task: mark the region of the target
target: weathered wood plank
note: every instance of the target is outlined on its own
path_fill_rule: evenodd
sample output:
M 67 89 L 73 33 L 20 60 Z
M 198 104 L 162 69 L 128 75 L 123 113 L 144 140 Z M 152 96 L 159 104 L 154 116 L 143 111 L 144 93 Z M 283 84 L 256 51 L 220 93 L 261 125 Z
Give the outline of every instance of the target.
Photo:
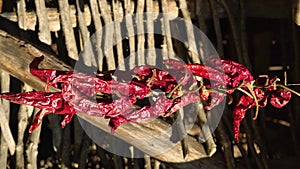
M 70 67 L 69 67 L 57 59 L 54 56 L 41 51 L 29 44 L 14 38 L 2 31 L 0 31 L 0 68 L 5 70 L 17 78 L 28 84 L 37 90 L 43 90 L 45 84 L 41 82 L 36 78 L 31 76 L 28 69 L 28 65 L 35 56 L 45 55 L 45 61 L 42 62 L 41 67 L 55 69 L 66 70 L 70 70 Z M 183 160 L 180 143 L 178 144 L 172 143 L 165 135 L 165 138 L 161 140 L 155 140 L 155 147 L 152 142 L 145 140 L 138 142 L 129 142 L 133 145 L 146 152 L 159 152 L 165 147 L 174 147 L 163 154 L 161 154 L 154 157 L 160 160 L 170 162 L 182 162 L 196 160 L 202 158 L 207 157 L 206 153 L 202 145 L 197 142 L 193 137 L 187 136 L 190 152 L 187 159 Z M 156 134 L 158 133 L 162 133 L 171 126 L 162 120 L 155 120 L 150 123 L 127 123 L 118 128 L 116 132 L 116 137 L 129 138 L 138 138 Z M 83 114 L 79 114 L 77 115 L 105 131 L 110 131 L 107 125 L 107 120 L 101 118 L 97 118 Z M 132 140 L 124 140 L 128 142 Z M 197 169 L 197 166 L 193 167 Z M 22 55 L 22 57 L 18 56 Z

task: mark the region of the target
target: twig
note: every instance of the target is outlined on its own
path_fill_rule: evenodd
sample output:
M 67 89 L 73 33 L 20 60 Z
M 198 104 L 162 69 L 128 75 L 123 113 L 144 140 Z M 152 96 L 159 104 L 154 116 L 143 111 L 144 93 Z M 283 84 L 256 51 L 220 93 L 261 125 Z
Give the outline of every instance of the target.
M 3 9 L 2 10 L 3 6 L 3 0 L 0 0 L 0 13 L 2 13 Z
M 15 152 L 15 142 L 12 135 L 11 130 L 10 130 L 8 121 L 6 117 L 6 112 L 5 114 L 3 107 L 2 109 L 2 104 L 0 104 L 0 119 L 1 135 L 3 139 L 1 141 L 1 151 L 3 154 L 7 154 L 7 150 L 9 150 L 11 155 L 13 155 Z M 7 160 L 7 156 L 6 155 L 6 159 L 2 159 L 6 161 Z
M 102 71 L 103 67 L 103 53 L 101 45 L 102 41 L 102 32 L 101 27 L 102 29 L 102 23 L 101 23 L 99 10 L 97 0 L 90 0 L 91 12 L 94 24 L 95 30 L 96 31 L 94 36 L 95 40 L 95 44 L 98 63 L 98 67 L 99 71 Z
M 145 6 L 145 0 L 137 0 L 136 17 L 137 33 L 138 33 L 137 38 L 137 51 L 141 52 L 144 51 L 145 46 L 144 23 L 144 14 L 143 14 Z M 145 58 L 143 57 L 138 57 L 138 65 L 144 65 L 145 63 Z
M 227 0 L 219 0 L 221 1 L 221 5 L 222 5 L 228 17 L 229 21 L 232 34 L 233 40 L 235 45 L 234 45 L 236 50 L 236 54 L 241 63 L 243 63 L 243 59 L 241 49 L 240 39 L 238 38 L 238 34 L 237 25 L 229 6 L 226 1 Z
M 298 96 L 300 96 L 300 93 L 297 92 L 292 89 L 289 88 L 285 86 L 280 84 L 276 84 L 277 86 L 289 91 L 297 95 Z
M 204 125 L 207 121 L 206 115 L 202 103 L 199 102 L 197 105 L 198 116 L 199 122 L 199 126 L 203 127 L 202 128 L 202 131 L 198 137 L 198 141 L 201 143 L 205 141 L 206 143 L 208 157 L 209 156 L 211 157 L 216 151 L 216 147 L 217 147 L 214 141 L 213 137 L 209 128 L 207 125 Z
M 260 150 L 261 157 L 262 161 L 262 163 L 265 169 L 266 169 L 270 168 L 268 167 L 267 158 L 267 152 L 265 148 L 266 147 L 261 138 L 261 136 L 259 132 L 257 127 L 256 122 L 255 120 L 251 120 L 251 126 L 252 126 L 255 139 Z
M 217 11 L 217 9 L 215 5 L 215 0 L 209 0 L 211 11 L 213 19 L 214 26 L 217 42 L 217 48 L 220 55 L 223 56 L 224 54 L 222 40 L 222 35 L 220 23 L 219 17 Z
M 251 168 L 251 163 L 247 153 L 246 150 L 245 150 L 240 142 L 236 143 L 237 146 L 242 155 L 243 158 L 245 162 L 245 165 L 247 169 L 251 169 L 252 167 Z M 224 126 L 225 126 L 227 131 L 229 134 L 231 140 L 232 140 L 236 139 L 234 138 L 234 134 L 232 129 L 232 125 L 230 123 L 227 115 L 225 114 L 222 119 L 223 119 Z M 225 113 L 227 109 L 228 110 L 226 107 L 225 111 Z
M 160 165 L 161 163 L 157 160 L 155 160 L 154 163 L 154 168 L 152 169 L 160 169 Z
M 81 55 L 83 59 L 84 64 L 88 66 L 96 66 L 97 64 L 93 53 L 92 46 L 90 39 L 89 31 L 88 30 L 86 26 L 86 23 L 84 15 L 84 11 L 83 0 L 76 0 L 77 18 L 78 18 L 79 28 L 80 30 L 83 43 L 83 47 L 81 53 Z
M 68 0 L 59 0 L 58 2 L 59 6 L 60 16 L 61 21 L 62 29 L 63 30 L 67 49 L 69 57 L 70 57 L 75 60 L 78 60 L 78 52 L 76 44 L 76 42 L 73 29 L 70 15 L 70 11 L 69 7 Z
M 205 54 L 209 53 L 208 52 L 206 47 L 208 43 L 206 42 L 206 38 L 202 36 L 206 36 L 204 35 L 207 34 L 207 27 L 205 21 L 205 19 L 203 13 L 205 7 L 203 7 L 204 5 L 204 0 L 197 0 L 196 3 L 196 14 L 198 22 L 198 25 L 203 34 L 199 35 L 200 36 L 198 40 L 197 38 L 198 43 L 199 53 L 201 59 L 204 59 Z
M 153 12 L 153 0 L 146 0 L 146 4 L 147 20 L 147 48 L 150 49 L 147 54 L 146 60 L 147 64 L 151 65 L 155 65 L 156 61 L 156 55 L 155 50 L 152 50 L 155 48 L 154 33 L 154 24 L 152 12 Z
M 250 153 L 254 159 L 257 165 L 257 168 L 260 169 L 264 169 L 263 165 L 255 150 L 254 145 L 253 138 L 248 124 L 246 120 L 244 120 L 242 121 L 242 125 L 244 128 L 246 133 L 247 141 L 248 149 Z M 251 118 L 250 120 L 252 120 Z
M 112 168 L 112 166 L 110 162 L 108 161 L 111 159 L 109 159 L 107 154 L 105 150 L 98 146 L 97 147 L 97 153 L 100 157 L 101 161 L 101 166 L 102 166 L 106 169 Z
M 104 55 L 106 55 L 107 64 L 108 66 L 108 70 L 114 70 L 116 67 L 113 50 L 113 43 L 114 29 L 115 28 L 106 26 L 112 22 L 111 11 L 109 10 L 110 8 L 107 1 L 105 0 L 100 0 L 98 1 L 99 5 L 99 8 L 101 12 L 101 15 L 104 21 L 106 27 L 105 31 L 104 44 Z M 112 26 L 114 25 L 109 25 Z
M 167 46 L 163 46 L 163 50 L 167 50 L 172 56 L 174 53 L 174 52 L 172 40 L 171 30 L 170 25 L 169 12 L 168 1 L 166 0 L 162 0 L 161 3 L 163 15 L 163 22 L 162 27 L 163 25 L 163 31 L 165 35 L 164 40 L 164 45 L 166 45 Z M 163 59 L 167 59 L 166 56 L 163 56 Z
M 71 164 L 71 125 L 66 125 L 66 126 L 63 130 L 63 132 L 62 137 L 63 137 L 60 149 L 59 149 L 58 153 L 61 158 L 62 162 L 62 168 L 65 169 L 70 168 Z M 55 138 L 55 135 L 54 136 Z
M 26 149 L 26 159 L 27 165 L 26 163 L 26 168 L 35 169 L 39 168 L 38 167 L 37 163 L 38 163 L 37 159 L 38 151 L 38 146 L 40 138 L 41 128 L 42 125 L 39 126 L 39 127 L 35 129 L 29 137 L 28 142 Z M 39 111 L 39 109 L 34 109 L 34 117 Z
M 49 26 L 48 20 L 46 7 L 45 2 L 44 0 L 35 0 L 36 11 L 38 19 L 39 27 L 39 32 L 38 34 L 40 41 L 45 43 L 49 45 L 51 45 L 51 36 Z
M 8 121 L 9 119 L 10 105 L 9 101 L 0 99 L 0 108 L 0 126 L 1 130 L 0 149 L 0 165 L 3 166 L 7 166 L 7 164 L 8 150 L 9 150 L 11 155 L 13 155 L 15 151 L 15 142 L 13 138 L 12 134 L 9 127 L 9 123 Z M 0 72 L 1 89 L 1 93 L 4 92 L 9 92 L 10 80 L 10 76 L 7 72 L 1 71 Z
M 183 159 L 186 159 L 189 152 L 189 149 L 187 141 L 187 137 L 185 137 L 187 133 L 186 132 L 185 127 L 183 123 L 183 117 L 184 111 L 185 110 L 181 109 L 176 112 L 176 119 L 174 127 L 172 129 L 172 135 L 171 139 L 175 136 L 177 137 L 172 139 L 176 139 L 173 141 L 176 142 L 180 139 L 181 143 Z
M 79 162 L 80 157 L 80 153 L 82 145 L 83 139 L 85 134 L 83 129 L 82 128 L 80 124 L 77 115 L 75 119 L 74 117 L 74 158 L 73 162 L 74 164 L 78 164 Z
M 224 123 L 223 125 L 222 119 L 219 124 L 219 125 L 216 130 L 219 136 L 220 142 L 222 145 L 224 153 L 224 157 L 226 162 L 226 168 L 229 169 L 234 169 L 235 167 L 234 159 L 233 157 L 233 153 L 231 148 L 231 144 L 226 132 L 224 128 L 225 128 Z
M 144 168 L 147 169 L 152 169 L 151 164 L 151 157 L 147 155 L 147 156 L 144 157 L 145 163 L 145 164 Z
M 62 130 L 60 124 L 59 116 L 52 114 L 51 114 L 47 116 L 49 121 L 50 126 L 52 133 L 52 141 L 53 147 L 56 152 L 60 150 L 62 139 Z
M 250 71 L 251 73 L 252 71 L 252 67 L 251 62 L 248 55 L 247 41 L 246 24 L 246 1 L 244 0 L 240 0 L 240 7 L 241 15 L 240 19 L 241 33 L 241 50 L 242 56 L 244 60 L 245 64 Z
M 121 28 L 120 21 L 124 15 L 122 5 L 119 0 L 114 0 L 112 1 L 113 11 L 114 24 L 115 34 L 115 38 L 117 51 L 118 63 L 118 70 L 125 70 L 124 57 L 123 50 Z
M 20 0 L 18 1 L 17 2 L 17 9 L 18 21 L 18 25 L 21 29 L 25 30 L 29 29 L 27 27 L 27 22 L 26 24 L 27 20 L 26 9 L 26 5 L 25 0 Z
M 112 157 L 113 162 L 114 166 L 115 169 L 123 169 L 124 168 L 123 165 L 122 158 L 119 156 L 115 154 L 113 154 Z
M 194 63 L 200 63 L 200 59 L 198 53 L 196 45 L 196 43 L 195 39 L 193 26 L 190 14 L 188 9 L 186 0 L 179 0 L 179 3 L 182 14 L 186 24 L 186 31 L 188 43 L 187 46 L 188 46 L 188 50 L 190 53 L 191 58 Z
M 85 169 L 86 167 L 88 157 L 88 153 L 90 150 L 91 141 L 89 137 L 88 138 L 87 134 L 84 134 L 83 140 L 81 148 L 80 157 L 79 165 L 79 169 Z
M 20 105 L 19 111 L 18 114 L 18 135 L 16 149 L 16 164 L 17 168 L 25 168 L 24 151 L 24 142 L 23 142 L 25 130 L 28 123 L 28 116 L 29 112 L 33 113 L 32 112 L 34 108 L 32 106 Z M 24 84 L 23 91 L 25 91 L 23 92 L 32 91 L 32 88 L 26 84 Z
M 135 51 L 135 39 L 134 35 L 133 22 L 131 16 L 133 15 L 134 7 L 133 2 L 130 0 L 124 0 L 124 4 L 126 20 L 124 21 L 126 22 L 127 34 L 129 42 L 129 53 L 130 55 L 134 53 Z M 133 69 L 136 65 L 135 64 L 135 58 L 134 56 L 130 56 L 129 61 L 129 69 Z
M 202 32 L 206 34 L 207 32 L 207 28 L 204 17 L 203 18 L 203 14 L 202 12 L 204 8 L 203 5 L 204 7 L 204 0 L 197 0 L 196 2 L 195 9 L 198 22 L 198 25 Z

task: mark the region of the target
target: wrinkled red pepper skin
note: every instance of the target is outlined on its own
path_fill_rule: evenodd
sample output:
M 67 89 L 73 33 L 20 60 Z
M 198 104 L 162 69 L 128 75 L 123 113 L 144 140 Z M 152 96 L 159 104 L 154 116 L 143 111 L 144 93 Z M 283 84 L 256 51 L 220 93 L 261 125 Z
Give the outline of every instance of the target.
M 60 92 L 51 93 L 47 93 L 38 91 L 34 91 L 30 92 L 20 93 L 15 94 L 9 93 L 4 93 L 0 94 L 0 98 L 3 98 L 8 100 L 14 103 L 19 104 L 24 104 L 36 107 L 40 109 L 45 109 L 45 108 L 54 110 L 57 109 L 61 108 L 63 104 L 63 101 L 62 96 Z
M 72 71 L 61 71 L 57 70 L 43 69 L 39 69 L 38 66 L 43 60 L 44 58 L 44 56 L 40 56 L 42 57 L 37 57 L 31 62 L 29 66 L 30 68 L 30 73 L 35 76 L 39 78 L 42 81 L 47 83 L 52 81 L 53 80 L 58 76 L 63 74 L 66 75 L 75 73 Z
M 238 140 L 239 142 L 239 130 L 241 121 L 244 119 L 245 115 L 247 110 L 253 107 L 253 100 L 249 96 L 243 95 L 240 99 L 236 105 L 234 110 L 233 113 L 233 120 L 234 118 L 233 125 L 234 136 L 237 142 Z

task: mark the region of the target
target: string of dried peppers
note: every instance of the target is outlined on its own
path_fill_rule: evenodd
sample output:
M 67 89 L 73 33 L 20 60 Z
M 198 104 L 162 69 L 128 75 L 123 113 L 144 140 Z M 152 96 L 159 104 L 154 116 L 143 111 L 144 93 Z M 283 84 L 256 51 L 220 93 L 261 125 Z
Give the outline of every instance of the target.
M 239 141 L 239 126 L 249 108 L 256 107 L 256 118 L 259 107 L 265 107 L 269 99 L 270 104 L 277 108 L 281 108 L 287 104 L 291 97 L 291 92 L 298 93 L 285 87 L 279 83 L 279 79 L 266 76 L 260 77 L 255 80 L 246 67 L 230 60 L 220 60 L 214 59 L 208 60 L 203 64 L 188 64 L 170 59 L 163 62 L 172 69 L 163 70 L 149 66 L 139 66 L 125 73 L 133 78 L 129 81 L 119 81 L 112 78 L 113 71 L 102 72 L 101 75 L 89 75 L 82 73 L 76 73 L 72 71 L 64 71 L 45 69 L 39 69 L 38 66 L 43 60 L 43 56 L 34 59 L 30 65 L 30 73 L 46 83 L 45 92 L 40 91 L 36 91 L 21 93 L 4 93 L 0 94 L 0 98 L 7 99 L 14 103 L 21 104 L 26 104 L 40 109 L 31 126 L 29 132 L 31 132 L 40 125 L 43 117 L 51 113 L 58 114 L 63 114 L 64 118 L 61 123 L 62 127 L 68 124 L 76 113 L 85 113 L 89 115 L 106 118 L 110 119 L 109 124 L 113 132 L 122 124 L 126 122 L 137 122 L 160 116 L 166 117 L 171 115 L 182 107 L 194 102 L 201 100 L 205 105 L 205 110 L 210 110 L 224 100 L 225 97 L 238 90 L 243 94 L 237 103 L 233 112 L 233 128 L 236 140 Z M 62 91 L 59 92 L 49 92 L 50 85 Z M 202 78 L 201 82 L 196 82 L 194 75 Z M 193 88 L 197 86 L 196 90 Z

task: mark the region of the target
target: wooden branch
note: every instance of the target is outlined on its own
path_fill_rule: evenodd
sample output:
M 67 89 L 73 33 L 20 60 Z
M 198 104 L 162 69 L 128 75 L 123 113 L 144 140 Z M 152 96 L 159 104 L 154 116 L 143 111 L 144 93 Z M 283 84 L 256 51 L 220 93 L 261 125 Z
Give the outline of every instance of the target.
M 38 90 L 43 90 L 45 84 L 41 82 L 30 74 L 28 68 L 29 63 L 33 60 L 34 57 L 42 55 L 42 54 L 46 56 L 40 67 L 46 68 L 64 70 L 70 70 L 70 68 L 50 54 L 41 51 L 31 45 L 16 39 L 6 34 L 2 31 L 0 31 L 0 68 L 6 70 L 14 76 Z M 158 139 L 154 141 L 144 140 L 140 142 L 130 142 L 131 144 L 148 153 L 159 153 L 165 147 L 173 147 L 173 148 L 154 157 L 162 161 L 173 162 L 182 162 L 196 160 L 202 158 L 207 157 L 206 153 L 202 145 L 197 142 L 193 137 L 187 136 L 190 152 L 186 160 L 182 159 L 181 146 L 182 145 L 173 143 L 169 139 L 166 135 L 163 139 L 164 141 Z M 130 138 L 148 137 L 150 135 L 155 135 L 158 133 L 162 133 L 171 126 L 162 120 L 155 120 L 149 124 L 150 123 L 128 123 L 123 125 L 118 128 L 115 134 L 117 137 Z M 97 118 L 83 114 L 78 114 L 78 116 L 86 120 L 92 124 L 105 131 L 110 132 L 107 120 L 101 118 Z M 197 169 L 197 166 L 192 167 Z M 155 146 L 152 145 L 156 142 Z M 22 57 L 18 56 L 22 55 Z

